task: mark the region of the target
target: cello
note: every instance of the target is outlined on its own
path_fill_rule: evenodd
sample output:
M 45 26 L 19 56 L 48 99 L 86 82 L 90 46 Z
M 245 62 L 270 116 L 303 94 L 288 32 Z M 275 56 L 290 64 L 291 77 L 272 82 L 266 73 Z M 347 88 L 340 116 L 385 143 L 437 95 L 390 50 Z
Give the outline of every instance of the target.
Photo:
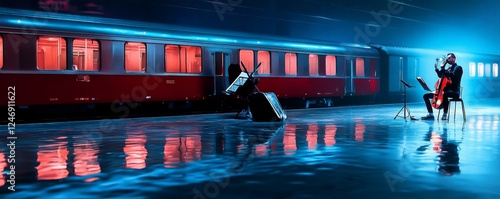
M 443 102 L 442 104 L 444 97 L 444 89 L 451 84 L 451 79 L 443 74 L 441 78 L 439 79 L 438 80 L 435 85 L 435 89 L 434 95 L 431 102 L 431 106 L 436 109 L 442 109 L 443 107 Z M 442 65 L 441 64 L 441 68 L 444 68 L 446 65 L 448 61 L 448 59 L 444 59 L 444 61 Z M 437 60 L 436 58 L 436 62 L 435 66 L 437 70 L 438 61 L 443 60 L 442 58 L 438 58 Z

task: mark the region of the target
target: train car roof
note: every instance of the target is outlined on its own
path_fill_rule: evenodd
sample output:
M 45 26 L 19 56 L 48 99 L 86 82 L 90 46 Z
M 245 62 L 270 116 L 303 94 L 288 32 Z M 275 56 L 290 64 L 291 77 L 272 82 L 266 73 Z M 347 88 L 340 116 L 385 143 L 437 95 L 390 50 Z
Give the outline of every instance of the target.
M 374 48 L 377 48 L 382 50 L 388 54 L 388 55 L 395 56 L 427 56 L 432 55 L 438 57 L 444 55 L 445 55 L 450 52 L 454 53 L 457 57 L 469 57 L 478 56 L 492 58 L 497 58 L 500 56 L 498 55 L 480 53 L 464 52 L 463 52 L 448 50 L 429 49 L 419 48 L 402 47 L 396 46 L 373 45 L 370 45 Z
M 436 54 L 438 55 L 443 53 L 443 51 L 436 50 L 432 49 L 412 48 L 406 47 L 394 46 L 376 45 L 372 45 L 372 47 L 378 48 L 382 50 L 388 54 L 389 55 L 401 56 L 422 55 Z
M 85 36 L 92 36 L 97 39 L 101 38 L 128 39 L 137 39 L 160 42 L 185 42 L 246 47 L 250 48 L 288 50 L 299 52 L 308 52 L 342 54 L 350 54 L 374 56 L 378 56 L 378 52 L 370 46 L 364 45 L 342 43 L 338 44 L 328 43 L 320 41 L 315 41 L 258 35 L 238 32 L 220 31 L 218 30 L 176 26 L 155 23 L 123 20 L 56 13 L 0 8 L 0 27 L 17 29 L 26 32 L 31 32 L 36 31 L 40 33 L 45 31 L 56 32 L 66 35 Z

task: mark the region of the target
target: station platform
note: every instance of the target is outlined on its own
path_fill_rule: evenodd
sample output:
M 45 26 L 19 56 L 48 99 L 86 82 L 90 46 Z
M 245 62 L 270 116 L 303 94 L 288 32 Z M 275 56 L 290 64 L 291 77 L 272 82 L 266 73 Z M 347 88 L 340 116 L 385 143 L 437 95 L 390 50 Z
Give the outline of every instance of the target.
M 254 122 L 249 119 L 234 119 L 234 113 L 179 116 L 93 120 L 87 121 L 22 124 L 16 126 L 15 155 L 15 192 L 8 189 L 10 165 L 8 161 L 11 150 L 6 144 L 0 146 L 0 169 L 4 172 L 0 179 L 0 198 L 177 198 L 219 198 L 238 199 L 262 198 L 437 198 L 442 199 L 473 198 L 477 199 L 500 198 L 500 154 L 498 126 L 500 111 L 497 98 L 487 100 L 465 101 L 466 123 L 461 113 L 461 107 L 457 105 L 457 116 L 446 121 L 439 120 L 429 121 L 394 118 L 403 104 L 337 107 L 296 110 L 285 110 L 288 117 L 284 122 Z M 425 104 L 412 102 L 408 107 L 417 119 L 426 114 Z M 6 134 L 0 138 L 3 143 L 10 143 Z

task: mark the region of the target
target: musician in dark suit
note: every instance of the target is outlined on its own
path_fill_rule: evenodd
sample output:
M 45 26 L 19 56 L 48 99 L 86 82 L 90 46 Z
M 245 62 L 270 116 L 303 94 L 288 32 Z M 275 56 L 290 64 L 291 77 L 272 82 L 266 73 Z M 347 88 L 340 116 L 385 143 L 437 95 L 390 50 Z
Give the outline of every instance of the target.
M 445 86 L 442 105 L 444 110 L 444 115 L 443 113 L 442 121 L 447 119 L 448 110 L 449 106 L 449 102 L 448 98 L 458 98 L 460 95 L 460 87 L 463 70 L 461 66 L 456 63 L 456 56 L 452 53 L 448 53 L 446 59 L 443 63 L 439 69 L 436 62 L 435 67 L 435 71 L 440 79 L 444 76 L 447 77 L 451 80 L 451 84 L 446 87 Z M 430 101 L 434 97 L 435 93 L 428 93 L 423 95 L 424 101 L 428 110 L 428 114 L 420 119 L 424 120 L 434 120 L 433 110 Z M 445 69 L 446 64 L 452 65 L 447 69 Z

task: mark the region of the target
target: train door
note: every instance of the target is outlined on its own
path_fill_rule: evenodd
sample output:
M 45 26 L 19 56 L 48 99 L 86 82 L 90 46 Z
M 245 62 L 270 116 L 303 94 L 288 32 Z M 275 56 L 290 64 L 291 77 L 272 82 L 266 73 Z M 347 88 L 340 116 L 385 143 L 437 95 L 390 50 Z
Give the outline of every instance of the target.
M 353 58 L 348 57 L 346 58 L 345 67 L 345 94 L 348 95 L 352 95 L 355 93 L 354 84 L 354 75 L 355 59 Z
M 404 73 L 403 80 L 409 82 L 414 82 L 417 76 L 417 72 L 418 60 L 416 57 L 408 57 L 407 60 L 407 65 L 406 70 Z
M 404 61 L 403 57 L 397 56 L 392 56 L 390 57 L 389 58 L 389 92 L 399 92 L 403 91 L 403 88 L 401 82 L 400 84 L 400 80 L 404 80 Z
M 404 90 L 403 86 L 399 80 L 403 80 L 406 82 L 414 82 L 417 76 L 417 72 L 418 60 L 416 57 L 407 57 L 395 56 L 391 56 L 389 62 L 390 62 L 389 67 L 390 65 L 389 76 L 389 92 L 400 92 Z
M 228 73 L 228 67 L 230 64 L 230 55 L 231 55 L 230 51 L 217 51 L 213 53 L 213 58 L 215 69 L 215 77 L 214 82 L 215 80 L 214 87 L 215 85 L 214 91 L 214 95 L 222 94 L 225 89 L 230 85 Z

